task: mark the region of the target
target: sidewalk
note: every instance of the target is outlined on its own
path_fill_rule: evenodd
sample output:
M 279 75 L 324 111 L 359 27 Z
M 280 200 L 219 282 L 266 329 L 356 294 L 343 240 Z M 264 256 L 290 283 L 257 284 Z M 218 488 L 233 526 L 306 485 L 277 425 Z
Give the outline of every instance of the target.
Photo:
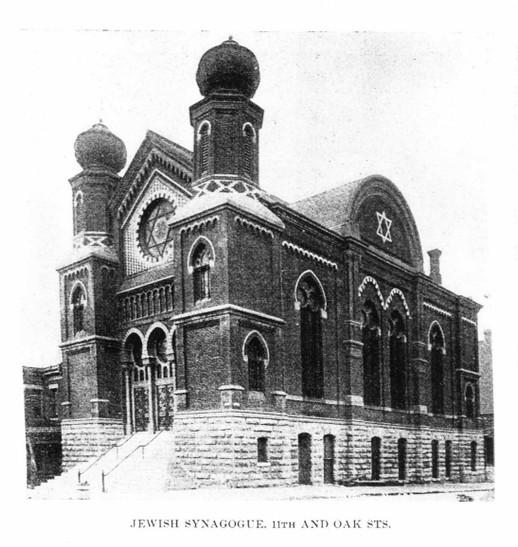
M 209 501 L 269 501 L 331 499 L 337 500 L 344 499 L 383 499 L 389 501 L 487 501 L 494 501 L 494 483 L 445 483 L 411 484 L 400 486 L 342 486 L 334 485 L 277 487 L 259 488 L 210 488 L 187 490 L 175 490 L 165 493 L 160 499 L 194 501 L 198 500 Z

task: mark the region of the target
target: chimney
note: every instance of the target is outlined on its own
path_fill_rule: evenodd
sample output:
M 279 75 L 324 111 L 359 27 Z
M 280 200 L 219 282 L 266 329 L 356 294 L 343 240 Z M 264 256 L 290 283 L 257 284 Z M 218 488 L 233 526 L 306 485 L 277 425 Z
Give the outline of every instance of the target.
M 427 252 L 430 257 L 430 277 L 432 281 L 438 284 L 442 284 L 442 278 L 440 272 L 440 257 L 442 253 L 439 249 L 435 249 Z

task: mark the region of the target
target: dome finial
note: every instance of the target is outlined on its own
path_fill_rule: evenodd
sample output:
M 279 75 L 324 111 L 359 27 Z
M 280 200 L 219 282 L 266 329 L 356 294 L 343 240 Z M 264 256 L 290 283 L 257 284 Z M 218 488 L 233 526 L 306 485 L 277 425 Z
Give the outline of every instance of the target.
M 78 136 L 74 144 L 76 159 L 83 169 L 96 168 L 107 168 L 118 173 L 122 170 L 126 162 L 126 148 L 122 140 L 109 131 L 100 118 L 99 124 L 95 124 L 89 129 Z
M 229 35 L 229 39 L 227 40 L 232 41 L 233 41 L 233 36 L 231 35 Z
M 240 93 L 251 99 L 257 90 L 260 80 L 259 64 L 253 52 L 234 41 L 231 35 L 228 40 L 217 46 L 210 49 L 202 56 L 197 71 L 196 78 L 201 94 L 206 97 L 216 92 L 223 92 Z

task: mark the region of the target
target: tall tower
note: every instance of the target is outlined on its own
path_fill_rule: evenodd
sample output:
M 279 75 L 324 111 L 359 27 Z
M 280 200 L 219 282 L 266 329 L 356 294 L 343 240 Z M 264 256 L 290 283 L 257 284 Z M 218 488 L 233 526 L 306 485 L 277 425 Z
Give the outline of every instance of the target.
M 120 179 L 118 174 L 127 162 L 125 144 L 100 122 L 78 136 L 75 143 L 76 158 L 83 170 L 71 179 L 74 227 L 73 252 L 58 270 L 60 276 L 61 330 L 63 363 L 62 414 L 63 464 L 68 467 L 103 450 L 123 434 L 122 425 L 120 373 L 118 364 L 119 342 L 117 336 L 116 292 L 119 260 L 114 245 L 113 223 L 110 208 L 110 201 Z
M 194 132 L 194 180 L 193 185 L 199 194 L 212 191 L 221 191 L 228 187 L 241 192 L 257 189 L 259 182 L 258 156 L 259 148 L 259 132 L 262 126 L 263 110 L 251 101 L 260 82 L 259 65 L 253 52 L 230 39 L 211 49 L 202 56 L 197 71 L 196 78 L 199 89 L 204 98 L 190 108 L 190 119 Z

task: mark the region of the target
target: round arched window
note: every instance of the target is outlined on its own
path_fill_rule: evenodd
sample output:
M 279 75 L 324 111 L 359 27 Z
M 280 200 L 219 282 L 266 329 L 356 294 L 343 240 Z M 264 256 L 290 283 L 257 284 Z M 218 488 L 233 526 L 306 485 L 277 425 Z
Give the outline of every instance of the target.
M 176 210 L 176 206 L 166 199 L 161 198 L 153 201 L 145 211 L 139 226 L 139 238 L 140 246 L 144 254 L 153 258 L 159 259 L 165 256 L 172 247 L 173 236 L 168 224 L 168 220 L 172 218 Z

